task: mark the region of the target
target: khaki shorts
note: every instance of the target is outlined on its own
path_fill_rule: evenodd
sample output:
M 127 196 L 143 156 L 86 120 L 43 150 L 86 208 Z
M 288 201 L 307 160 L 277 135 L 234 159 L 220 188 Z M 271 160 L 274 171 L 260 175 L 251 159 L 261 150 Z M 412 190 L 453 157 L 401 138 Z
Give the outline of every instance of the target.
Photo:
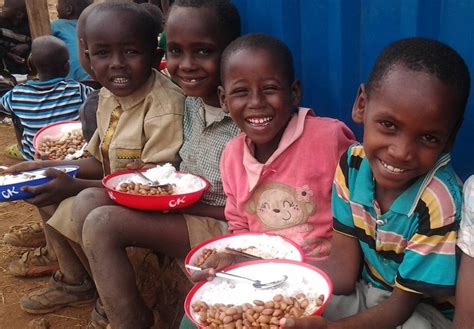
M 79 244 L 82 244 L 82 228 L 84 224 L 84 220 L 78 220 L 72 217 L 72 210 L 75 198 L 76 197 L 69 197 L 61 202 L 54 213 L 46 223 L 67 238 Z
M 226 222 L 217 220 L 213 218 L 209 217 L 193 216 L 195 215 L 184 214 L 184 216 L 188 230 L 190 246 L 192 248 L 204 241 L 217 236 L 223 235 L 228 233 L 228 226 Z
M 391 292 L 374 287 L 362 280 L 356 283 L 356 287 L 354 293 L 348 296 L 336 295 L 332 297 L 323 313 L 324 317 L 331 321 L 335 321 L 339 319 L 348 317 L 359 313 L 371 307 L 373 307 L 381 303 L 391 295 Z M 432 306 L 421 302 L 407 321 L 401 325 L 396 327 L 398 329 L 450 329 L 451 321 L 444 317 L 443 314 Z

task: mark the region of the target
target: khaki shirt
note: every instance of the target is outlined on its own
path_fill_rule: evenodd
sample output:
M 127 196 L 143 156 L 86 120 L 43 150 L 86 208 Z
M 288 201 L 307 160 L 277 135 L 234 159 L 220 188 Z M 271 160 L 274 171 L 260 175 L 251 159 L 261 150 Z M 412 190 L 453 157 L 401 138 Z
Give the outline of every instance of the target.
M 99 95 L 99 101 L 97 115 L 97 129 L 89 143 L 88 150 L 96 159 L 102 163 L 105 175 L 118 170 L 126 169 L 127 164 L 140 159 L 145 162 L 159 163 L 178 162 L 178 152 L 183 140 L 183 126 L 184 96 L 180 88 L 174 84 L 165 76 L 154 70 L 149 80 L 138 90 L 128 97 L 118 97 L 112 94 L 108 89 L 102 88 Z

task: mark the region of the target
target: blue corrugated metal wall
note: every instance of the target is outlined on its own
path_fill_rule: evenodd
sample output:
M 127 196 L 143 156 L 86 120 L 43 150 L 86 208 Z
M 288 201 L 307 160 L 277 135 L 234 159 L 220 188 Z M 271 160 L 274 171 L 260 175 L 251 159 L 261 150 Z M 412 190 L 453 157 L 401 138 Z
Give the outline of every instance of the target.
M 469 67 L 474 81 L 474 0 L 233 0 L 240 11 L 243 23 L 243 33 L 254 32 L 263 32 L 271 34 L 286 42 L 293 52 L 297 76 L 303 82 L 304 94 L 302 105 L 314 108 L 318 114 L 340 118 L 353 128 L 357 135 L 361 137 L 361 129 L 353 124 L 350 117 L 350 112 L 359 82 L 365 82 L 373 62 L 384 46 L 393 41 L 404 37 L 419 36 L 434 38 L 450 45 L 462 55 Z M 459 133 L 453 153 L 455 168 L 463 180 L 474 171 L 474 154 L 472 146 L 474 141 L 474 95 L 471 95 L 462 129 Z

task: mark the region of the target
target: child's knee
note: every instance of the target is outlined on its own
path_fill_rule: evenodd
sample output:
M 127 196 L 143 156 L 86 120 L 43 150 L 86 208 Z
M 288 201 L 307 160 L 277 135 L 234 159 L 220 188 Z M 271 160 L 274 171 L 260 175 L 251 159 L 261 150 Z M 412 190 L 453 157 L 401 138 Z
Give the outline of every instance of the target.
M 82 236 L 84 247 L 87 248 L 87 245 L 94 245 L 101 242 L 106 242 L 106 240 L 113 240 L 115 236 L 114 232 L 116 232 L 117 224 L 120 224 L 120 218 L 113 214 L 116 207 L 110 206 L 105 206 L 103 207 L 95 208 L 88 214 L 83 225 Z

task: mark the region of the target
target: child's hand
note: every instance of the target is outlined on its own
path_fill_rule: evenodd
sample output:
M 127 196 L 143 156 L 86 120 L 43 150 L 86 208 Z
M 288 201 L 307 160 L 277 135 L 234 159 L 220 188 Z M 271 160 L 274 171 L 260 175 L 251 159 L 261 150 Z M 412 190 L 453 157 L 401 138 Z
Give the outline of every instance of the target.
M 229 253 L 219 252 L 209 257 L 201 267 L 206 270 L 193 272 L 192 276 L 192 280 L 196 282 L 206 279 L 210 281 L 215 277 L 215 273 L 231 265 L 239 262 L 236 256 Z
M 26 201 L 39 207 L 55 204 L 59 204 L 63 200 L 78 193 L 78 191 L 74 188 L 76 179 L 61 171 L 51 168 L 50 168 L 45 171 L 45 175 L 53 178 L 52 180 L 44 184 L 37 186 L 26 186 L 22 187 L 23 191 L 35 194 L 34 198 L 27 199 Z
M 280 321 L 280 328 L 310 329 L 327 329 L 328 327 L 327 321 L 323 317 L 317 316 L 308 316 L 310 317 L 296 318 L 282 318 Z

